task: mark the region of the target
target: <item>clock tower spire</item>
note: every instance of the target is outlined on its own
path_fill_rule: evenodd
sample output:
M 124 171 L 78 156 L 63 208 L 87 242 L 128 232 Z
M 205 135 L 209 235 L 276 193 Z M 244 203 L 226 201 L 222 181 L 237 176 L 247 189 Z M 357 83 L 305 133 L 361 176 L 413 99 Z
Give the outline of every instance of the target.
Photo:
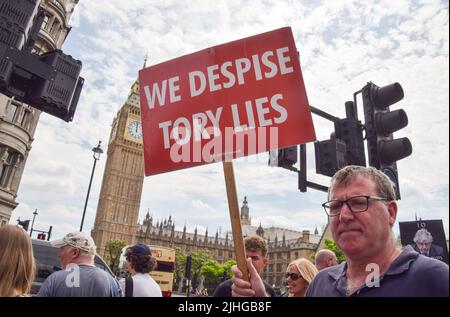
M 104 246 L 111 240 L 125 240 L 127 244 L 132 244 L 136 235 L 144 174 L 144 168 L 142 134 L 139 93 L 139 82 L 137 79 L 132 85 L 127 99 L 123 105 L 118 111 L 113 121 L 107 152 L 107 159 L 103 178 L 92 236 L 97 246 L 97 252 L 104 258 L 109 258 Z

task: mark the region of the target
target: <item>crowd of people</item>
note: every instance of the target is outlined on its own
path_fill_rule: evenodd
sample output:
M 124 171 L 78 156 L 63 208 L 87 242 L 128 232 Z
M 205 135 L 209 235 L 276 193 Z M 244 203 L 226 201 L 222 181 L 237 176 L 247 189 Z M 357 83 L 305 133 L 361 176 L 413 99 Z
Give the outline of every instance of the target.
M 288 291 L 280 296 L 292 297 L 335 297 L 366 296 L 449 297 L 449 269 L 447 264 L 428 255 L 432 252 L 432 239 L 425 230 L 419 231 L 414 239 L 417 247 L 407 246 L 401 250 L 395 244 L 392 229 L 397 217 L 398 207 L 391 182 L 383 173 L 373 167 L 346 166 L 332 177 L 327 201 L 322 205 L 329 218 L 333 239 L 346 256 L 346 260 L 338 264 L 336 256 L 332 251 L 324 249 L 315 253 L 314 264 L 311 259 L 297 258 L 288 265 L 285 274 Z M 154 269 L 156 262 L 148 246 L 144 244 L 136 244 L 126 249 L 125 255 L 130 276 L 119 281 L 93 264 L 97 246 L 87 233 L 76 231 L 50 243 L 59 249 L 59 258 L 62 269 L 48 276 L 36 296 L 44 297 L 162 297 L 161 289 L 148 273 Z M 0 297 L 18 297 L 29 296 L 36 269 L 31 240 L 22 228 L 12 225 L 0 226 Z M 232 266 L 233 277 L 221 283 L 214 291 L 212 297 L 277 297 L 275 290 L 261 278 L 260 274 L 268 263 L 267 254 L 267 241 L 258 236 L 251 236 L 244 239 L 249 277 L 247 281 L 237 266 Z M 198 296 L 208 296 L 207 291 L 198 291 Z

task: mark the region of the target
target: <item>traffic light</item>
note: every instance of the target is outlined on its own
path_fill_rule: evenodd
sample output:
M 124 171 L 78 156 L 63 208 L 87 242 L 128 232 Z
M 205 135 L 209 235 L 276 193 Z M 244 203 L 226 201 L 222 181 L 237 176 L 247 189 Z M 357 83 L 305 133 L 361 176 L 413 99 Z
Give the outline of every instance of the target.
M 363 126 L 358 119 L 355 104 L 351 101 L 345 102 L 346 118 L 341 119 L 325 113 L 325 112 L 316 110 L 316 113 L 334 123 L 334 131 L 328 140 L 315 142 L 315 150 L 316 172 L 323 175 L 332 177 L 338 170 L 347 165 L 355 165 L 366 166 L 365 151 L 364 149 Z
M 322 141 L 318 141 L 314 143 L 315 153 L 315 157 L 316 173 L 332 177 L 336 171 L 343 167 L 347 165 L 345 156 L 347 149 L 346 144 L 343 140 L 336 138 L 333 132 L 330 139 Z
M 20 219 L 16 220 L 18 221 L 18 225 L 21 226 L 22 226 L 22 228 L 26 231 L 28 231 L 29 223 L 30 225 L 30 220 L 21 221 Z
M 292 166 L 297 163 L 298 159 L 298 152 L 297 145 L 289 147 L 273 150 L 272 149 L 269 153 L 269 161 L 268 165 L 271 166 L 276 166 L 285 168 L 291 170 L 297 170 Z
M 46 238 L 46 237 L 45 233 L 40 233 L 37 235 L 37 239 L 40 240 L 45 240 Z
M 353 165 L 366 166 L 366 160 L 365 156 L 363 132 L 364 127 L 358 119 L 357 116 L 356 109 L 352 101 L 348 101 L 345 103 L 346 113 L 346 118 L 342 119 L 335 120 L 334 124 L 335 126 L 335 132 L 336 138 L 340 139 L 344 141 L 346 145 L 346 152 L 345 157 L 346 161 L 346 165 Z
M 61 50 L 50 51 L 39 56 L 31 51 L 38 34 L 45 15 L 43 9 L 39 7 L 40 0 L 24 0 L 18 1 L 0 0 L 0 92 L 19 101 L 64 120 L 68 122 L 72 121 L 83 85 L 84 79 L 79 76 L 82 65 L 80 61 L 74 59 L 69 55 L 64 54 Z
M 412 145 L 408 138 L 393 139 L 393 133 L 407 126 L 408 122 L 408 118 L 405 111 L 401 109 L 390 111 L 389 107 L 393 104 L 403 99 L 404 95 L 403 89 L 399 83 L 395 83 L 387 86 L 380 87 L 370 82 L 362 89 L 362 96 L 365 120 L 364 126 L 366 131 L 369 165 L 381 170 L 389 177 L 394 186 L 397 198 L 400 199 L 399 179 L 396 161 L 411 155 L 412 151 Z
M 186 261 L 185 274 L 186 279 L 188 279 L 189 280 L 191 276 L 191 270 L 192 260 L 192 256 L 190 255 L 186 257 Z

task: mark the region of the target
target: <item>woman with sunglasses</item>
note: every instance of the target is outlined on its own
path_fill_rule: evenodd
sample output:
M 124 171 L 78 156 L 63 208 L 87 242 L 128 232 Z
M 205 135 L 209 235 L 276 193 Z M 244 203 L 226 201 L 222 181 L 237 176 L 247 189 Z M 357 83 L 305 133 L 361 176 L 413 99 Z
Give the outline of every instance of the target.
M 308 260 L 304 258 L 300 258 L 295 260 L 289 264 L 286 273 L 286 278 L 288 286 L 288 297 L 304 297 L 306 290 L 313 279 L 318 272 L 315 266 Z

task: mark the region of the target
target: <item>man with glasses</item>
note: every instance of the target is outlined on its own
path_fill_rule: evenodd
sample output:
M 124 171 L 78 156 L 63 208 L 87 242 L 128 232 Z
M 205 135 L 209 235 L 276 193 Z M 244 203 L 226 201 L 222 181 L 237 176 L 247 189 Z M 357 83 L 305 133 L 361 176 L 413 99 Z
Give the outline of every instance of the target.
M 252 236 L 244 238 L 244 243 L 246 252 L 246 256 L 252 264 L 253 268 L 253 275 L 259 275 L 267 264 L 267 243 L 264 239 L 259 236 Z M 232 280 L 228 279 L 220 284 L 213 293 L 213 297 L 232 297 Z M 267 294 L 267 296 L 276 297 L 276 294 L 273 288 L 268 284 L 260 279 Z
M 396 248 L 393 236 L 392 228 L 397 216 L 397 204 L 392 184 L 385 174 L 372 167 L 346 166 L 335 174 L 332 179 L 328 194 L 329 200 L 323 206 L 329 218 L 333 239 L 347 257 L 347 262 L 320 271 L 309 286 L 305 296 L 313 296 L 341 297 L 349 296 L 449 296 L 449 266 L 440 261 L 420 255 L 409 246 L 402 251 Z M 249 283 L 241 279 L 242 274 L 237 268 L 233 266 L 233 295 L 240 296 L 263 296 L 258 281 L 254 280 Z

